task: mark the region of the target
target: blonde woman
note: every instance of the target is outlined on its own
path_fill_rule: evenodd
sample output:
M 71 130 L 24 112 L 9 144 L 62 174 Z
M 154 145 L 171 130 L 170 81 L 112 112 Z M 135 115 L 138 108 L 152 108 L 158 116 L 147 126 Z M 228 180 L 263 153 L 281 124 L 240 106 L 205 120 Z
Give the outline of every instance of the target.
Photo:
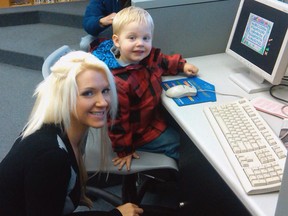
M 85 186 L 87 175 L 83 164 L 81 148 L 87 135 L 92 136 L 95 141 L 102 143 L 103 153 L 101 160 L 105 161 L 105 149 L 110 143 L 107 133 L 106 119 L 107 115 L 115 116 L 117 105 L 117 96 L 113 77 L 106 65 L 91 54 L 80 51 L 74 51 L 65 55 L 51 67 L 51 74 L 37 86 L 35 93 L 36 100 L 28 122 L 23 131 L 14 144 L 10 151 L 0 164 L 0 214 L 10 216 L 32 216 L 91 215 L 140 215 L 144 210 L 133 204 L 129 203 L 107 212 L 92 211 L 73 213 L 79 203 L 83 203 L 90 207 L 93 206 L 91 200 L 85 196 Z

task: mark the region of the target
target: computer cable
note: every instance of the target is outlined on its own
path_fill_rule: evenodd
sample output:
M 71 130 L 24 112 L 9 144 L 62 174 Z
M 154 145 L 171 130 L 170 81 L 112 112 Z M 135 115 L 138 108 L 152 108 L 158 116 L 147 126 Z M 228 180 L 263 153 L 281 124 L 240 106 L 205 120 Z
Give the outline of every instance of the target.
M 280 87 L 288 88 L 288 84 L 287 84 L 282 83 L 278 85 L 274 85 L 270 87 L 269 92 L 272 97 L 278 100 L 282 101 L 286 103 L 288 103 L 288 100 L 285 99 L 277 96 L 274 94 L 274 91 L 278 90 L 276 89 Z
M 233 94 L 223 93 L 211 90 L 200 89 L 196 91 L 201 92 L 210 92 L 221 95 L 226 96 L 230 96 L 240 98 L 244 98 L 242 96 Z

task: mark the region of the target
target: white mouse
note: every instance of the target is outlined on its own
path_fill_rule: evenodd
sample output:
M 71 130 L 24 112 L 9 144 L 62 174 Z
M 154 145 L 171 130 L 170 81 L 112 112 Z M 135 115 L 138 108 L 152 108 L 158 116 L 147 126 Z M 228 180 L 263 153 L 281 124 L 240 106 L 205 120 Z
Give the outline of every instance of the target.
M 167 96 L 171 98 L 179 98 L 187 96 L 195 96 L 197 93 L 197 89 L 193 86 L 189 86 L 182 84 L 184 85 L 177 85 L 170 88 L 166 90 L 166 96 Z

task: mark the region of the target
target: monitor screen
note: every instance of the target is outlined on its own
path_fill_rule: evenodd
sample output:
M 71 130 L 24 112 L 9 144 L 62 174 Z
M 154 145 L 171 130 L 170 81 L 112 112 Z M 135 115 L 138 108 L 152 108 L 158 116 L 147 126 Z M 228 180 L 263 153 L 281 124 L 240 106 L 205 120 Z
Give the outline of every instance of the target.
M 287 69 L 288 61 L 288 4 L 274 0 L 241 0 L 229 40 L 227 45 L 226 52 L 245 64 L 247 71 L 245 72 L 233 74 L 230 78 L 246 91 L 252 93 L 268 89 L 272 85 L 279 85 Z

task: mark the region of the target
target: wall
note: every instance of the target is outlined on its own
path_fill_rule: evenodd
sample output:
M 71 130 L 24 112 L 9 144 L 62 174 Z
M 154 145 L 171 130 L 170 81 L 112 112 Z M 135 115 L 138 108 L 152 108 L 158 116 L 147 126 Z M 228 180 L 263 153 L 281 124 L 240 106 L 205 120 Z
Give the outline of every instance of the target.
M 190 57 L 220 53 L 225 51 L 226 46 L 236 13 L 239 4 L 239 0 L 218 0 L 216 1 L 206 0 L 132 0 L 132 5 L 143 7 L 150 13 L 154 20 L 155 26 L 155 32 L 153 45 L 162 49 L 163 52 L 167 54 L 180 53 L 185 57 Z

